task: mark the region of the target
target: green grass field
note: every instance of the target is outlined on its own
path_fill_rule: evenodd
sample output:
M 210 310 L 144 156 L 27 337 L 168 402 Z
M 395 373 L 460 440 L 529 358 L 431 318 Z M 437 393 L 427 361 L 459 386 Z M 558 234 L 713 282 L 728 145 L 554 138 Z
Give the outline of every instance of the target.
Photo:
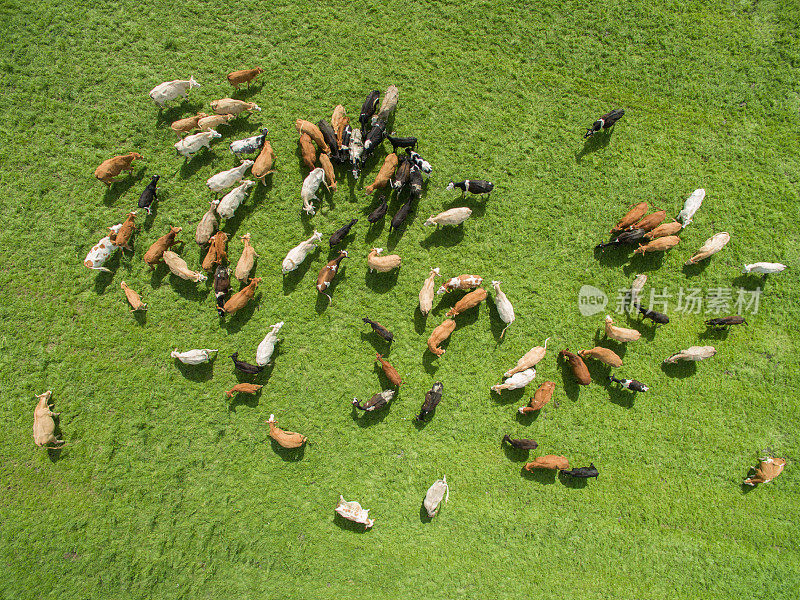
M 0 430 L 0 598 L 370 598 L 791 599 L 800 591 L 798 328 L 798 244 L 800 8 L 790 1 L 644 2 L 269 2 L 214 6 L 201 2 L 0 3 L 0 207 L 2 426 Z M 302 217 L 295 118 L 326 119 L 340 102 L 355 123 L 365 94 L 393 83 L 401 90 L 393 128 L 401 135 L 416 135 L 435 172 L 419 205 L 399 235 L 365 221 L 377 198 L 364 195 L 390 145 L 386 142 L 358 182 L 339 170 L 339 189 L 312 218 Z M 617 324 L 642 328 L 643 340 L 628 345 L 619 375 L 646 381 L 652 391 L 634 396 L 601 383 L 579 389 L 556 359 L 558 350 L 590 348 L 602 339 L 602 313 L 588 318 L 578 312 L 578 289 L 592 284 L 611 296 L 607 312 L 636 273 L 648 273 L 646 291 L 757 287 L 761 278 L 741 276 L 743 263 L 781 261 L 791 268 L 766 280 L 758 312 L 729 334 L 706 335 L 702 315 L 668 309 L 673 322 L 657 330 L 616 313 Z M 218 319 L 210 282 L 195 285 L 144 265 L 141 255 L 171 225 L 183 226 L 184 256 L 193 269 L 203 260 L 193 232 L 211 197 L 205 179 L 237 164 L 226 145 L 266 126 L 278 161 L 269 187 L 257 186 L 225 227 L 233 262 L 248 231 L 260 256 L 254 274 L 263 278 L 256 301 L 234 318 Z M 416 309 L 420 285 L 434 265 L 448 276 L 470 273 L 501 280 L 518 318 L 505 334 L 491 300 L 461 317 L 441 359 L 426 351 L 426 339 L 456 298 L 447 296 L 425 320 Z M 644 199 L 674 216 L 698 186 L 708 195 L 678 247 L 663 256 L 592 251 L 627 207 Z M 264 111 L 219 128 L 224 137 L 189 162 L 175 156 L 169 123 L 229 95 L 257 102 Z M 134 238 L 135 253 L 118 254 L 108 275 L 81 266 L 89 248 L 132 209 L 152 174 L 161 174 L 159 203 Z M 388 357 L 406 380 L 388 410 L 372 417 L 352 414 L 351 399 L 367 399 L 386 384 L 373 355 L 387 349 L 360 320 L 366 315 L 384 324 L 396 334 Z M 269 325 L 285 320 L 273 366 L 260 376 L 261 395 L 228 402 L 224 392 L 240 380 L 228 356 L 235 351 L 250 362 Z M 357 216 L 330 308 L 314 289 L 316 274 L 328 258 L 327 237 Z M 51 388 L 65 447 L 58 453 L 35 447 L 31 433 L 35 395 Z M 489 393 L 520 356 L 549 336 L 548 352 L 526 392 Z M 521 470 L 527 459 L 550 453 L 567 455 L 573 466 L 597 465 L 601 477 L 585 484 Z M 91 175 L 102 159 L 135 149 L 146 157 L 109 191 Z M 193 75 L 203 86 L 160 113 L 147 94 L 159 82 Z M 783 476 L 748 492 L 740 482 L 766 451 L 789 460 Z M 279 269 L 285 253 L 316 228 L 324 233 L 323 246 L 285 280 Z M 450 501 L 430 522 L 419 510 L 427 487 L 444 474 L 451 486 Z M 370 509 L 376 525 L 367 533 L 334 515 L 339 494 Z M 309 436 L 303 451 L 284 451 L 270 442 L 266 420 L 272 412 L 283 427 Z M 687 346 L 714 344 L 716 357 L 689 367 L 662 368 L 663 358 Z M 733 241 L 703 266 L 684 270 L 683 264 L 706 238 L 727 230 Z M 434 231 L 421 225 L 427 216 L 463 204 L 475 211 L 463 227 Z M 616 106 L 627 110 L 612 134 L 585 145 L 580 137 L 596 117 Z M 399 273 L 367 274 L 365 254 L 377 245 L 404 257 Z M 554 400 L 536 419 L 515 412 L 546 379 L 557 383 Z M 213 365 L 189 369 L 168 358 L 173 348 L 220 348 Z M 486 201 L 445 191 L 448 181 L 487 178 L 497 186 Z M 435 417 L 423 428 L 413 422 L 425 393 L 436 379 L 446 388 Z M 234 95 L 225 73 L 259 65 L 266 69 L 257 84 Z M 123 278 L 150 305 L 145 317 L 133 316 L 119 288 Z M 530 455 L 500 445 L 505 433 L 539 441 Z

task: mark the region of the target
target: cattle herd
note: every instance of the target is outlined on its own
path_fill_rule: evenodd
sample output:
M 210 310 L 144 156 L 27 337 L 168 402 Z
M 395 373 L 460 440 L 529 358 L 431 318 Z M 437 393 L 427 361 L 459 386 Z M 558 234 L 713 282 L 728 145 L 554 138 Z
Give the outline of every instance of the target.
M 358 127 L 352 126 L 343 105 L 334 107 L 330 121 L 296 120 L 299 154 L 308 174 L 299 186 L 303 212 L 313 217 L 315 200 L 322 184 L 331 194 L 337 190 L 336 166 L 359 178 L 368 158 L 387 140 L 392 147 L 365 193 L 386 189 L 408 192 L 408 199 L 390 219 L 390 231 L 402 227 L 414 204 L 419 202 L 433 167 L 416 152 L 417 137 L 400 137 L 389 131 L 389 122 L 399 100 L 399 89 L 391 84 L 381 98 L 379 90 L 371 91 L 361 107 Z M 237 158 L 258 153 L 254 160 L 243 158 L 239 166 L 217 173 L 205 182 L 215 195 L 228 191 L 222 198 L 215 198 L 198 222 L 194 241 L 207 250 L 199 270 L 194 270 L 172 249 L 182 228 L 170 225 L 168 232 L 154 241 L 142 257 L 152 270 L 163 261 L 175 276 L 199 284 L 213 272 L 214 307 L 222 318 L 240 311 L 253 299 L 261 278 L 250 278 L 257 256 L 249 233 L 241 237 L 245 246 L 233 272 L 242 289 L 232 294 L 227 250 L 228 234 L 220 229 L 218 218 L 230 219 L 257 182 L 243 179 L 248 170 L 261 183 L 274 172 L 275 156 L 265 127 L 258 134 L 230 143 L 229 149 Z M 596 251 L 639 244 L 634 253 L 666 252 L 680 243 L 679 233 L 690 223 L 703 202 L 705 191 L 699 188 L 690 195 L 676 219 L 666 223 L 666 210 L 649 213 L 646 201 L 631 208 L 611 230 L 611 240 L 599 244 Z M 179 136 L 174 149 L 187 160 L 223 136 L 215 130 L 242 115 L 261 110 L 255 103 L 225 98 L 210 102 L 212 114 L 201 113 L 175 121 L 170 127 Z M 462 295 L 427 339 L 429 352 L 438 357 L 446 352 L 440 345 L 454 332 L 458 316 L 480 304 L 489 295 L 479 275 L 463 274 L 448 278 L 435 293 Z M 137 212 L 130 211 L 123 223 L 115 225 L 88 253 L 83 264 L 90 269 L 108 271 L 104 264 L 120 248 L 131 252 Z M 593 379 L 583 359 L 598 360 L 610 369 L 624 367 L 622 358 L 610 348 L 599 346 L 574 353 L 565 348 L 558 353 L 579 385 L 590 385 Z M 535 346 L 504 373 L 505 381 L 490 388 L 495 393 L 527 387 L 536 377 L 536 365 L 546 356 L 548 339 L 543 346 Z M 65 442 L 56 438 L 54 416 L 49 404 L 51 391 L 39 395 L 34 414 L 34 441 L 38 446 L 59 447 Z M 255 365 L 239 359 L 238 352 L 230 355 L 236 369 L 255 376 L 270 363 L 283 322 L 274 324 L 256 350 Z M 524 465 L 526 470 L 552 469 L 577 478 L 597 478 L 599 473 L 595 465 L 571 469 L 567 457 L 547 453 Z M 134 161 L 144 158 L 138 152 L 131 152 L 105 160 L 95 171 L 95 177 L 110 187 L 123 171 L 132 172 Z M 160 109 L 169 102 L 184 97 L 199 84 L 192 78 L 161 83 L 149 93 Z M 283 275 L 297 269 L 322 239 L 322 233 L 318 231 L 289 250 L 281 265 Z M 639 274 L 630 287 L 630 307 L 658 325 L 669 324 L 668 316 L 642 306 L 640 295 L 648 277 Z M 331 286 L 348 251 L 342 250 L 320 270 L 315 287 L 332 303 Z M 745 483 L 751 485 L 772 480 L 783 470 L 785 459 L 766 456 Z M 374 247 L 365 258 L 369 271 L 387 272 L 401 267 L 402 258 Z M 458 226 L 473 214 L 469 207 L 456 207 L 426 219 L 424 226 Z M 284 448 L 299 448 L 307 441 L 303 434 L 278 429 L 274 415 L 269 415 L 269 436 Z M 540 384 L 528 404 L 518 409 L 523 415 L 537 412 L 550 402 L 557 386 L 553 381 Z M 707 260 L 726 246 L 732 237 L 725 231 L 710 237 L 686 264 Z M 501 281 L 491 281 L 497 313 L 507 329 L 516 319 L 512 303 L 500 289 Z M 176 348 L 169 356 L 189 366 L 209 362 L 216 356 L 217 349 L 193 349 L 182 351 Z M 431 518 L 438 512 L 440 502 L 450 494 L 445 477 L 429 487 L 423 506 Z M 605 316 L 605 339 L 623 343 L 636 342 L 642 336 L 638 330 L 614 325 L 611 316 Z M 341 495 L 335 511 L 345 518 L 371 527 L 374 522 L 357 502 L 346 502 Z M 692 346 L 665 358 L 665 363 L 702 360 L 716 355 L 714 346 Z M 431 311 L 439 268 L 433 268 L 422 284 L 418 306 L 423 317 Z M 368 412 L 381 410 L 394 398 L 397 389 L 381 390 L 366 401 L 352 400 L 353 408 Z M 446 189 L 477 195 L 490 195 L 495 185 L 488 181 L 470 179 L 449 183 Z M 442 398 L 444 386 L 437 380 L 425 395 L 417 420 L 430 419 Z M 619 108 L 602 116 L 586 131 L 585 139 L 614 126 L 625 113 Z M 619 378 L 607 372 L 601 385 L 617 384 L 633 393 L 648 392 L 649 386 L 632 378 Z M 157 174 L 141 193 L 137 206 L 150 214 L 153 203 L 158 201 Z M 258 68 L 232 72 L 226 77 L 233 88 L 249 83 L 264 71 Z M 380 353 L 375 356 L 393 389 L 403 384 L 400 374 Z M 133 311 L 148 309 L 137 293 L 123 280 L 120 285 Z M 747 273 L 779 273 L 786 265 L 760 262 L 744 266 Z M 330 236 L 330 249 L 342 243 L 358 219 L 353 219 Z M 715 328 L 746 324 L 741 316 L 733 315 L 705 322 Z M 367 218 L 370 225 L 384 219 L 389 209 L 385 196 Z M 535 450 L 539 444 L 529 439 L 513 439 L 506 435 L 502 441 L 522 450 Z M 390 343 L 395 335 L 380 323 L 364 318 L 374 333 Z M 262 385 L 240 382 L 225 394 L 256 394 Z

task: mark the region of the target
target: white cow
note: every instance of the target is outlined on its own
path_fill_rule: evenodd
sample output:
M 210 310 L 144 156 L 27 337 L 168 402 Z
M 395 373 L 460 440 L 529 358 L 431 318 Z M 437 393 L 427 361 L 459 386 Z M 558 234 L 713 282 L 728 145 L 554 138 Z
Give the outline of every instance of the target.
M 308 254 L 316 248 L 316 242 L 321 241 L 322 234 L 315 230 L 311 237 L 290 250 L 287 254 L 282 264 L 282 273 L 285 274 L 298 268 L 300 264 L 304 261 Z
M 243 178 L 245 171 L 254 164 L 254 160 L 244 160 L 240 166 L 215 174 L 206 181 L 208 188 L 215 192 L 220 192 L 232 186 Z
M 748 264 L 744 265 L 743 273 L 758 273 L 766 275 L 767 274 L 779 273 L 786 269 L 788 266 L 780 263 L 758 262 L 756 263 Z
M 189 80 L 175 80 L 159 84 L 150 91 L 149 95 L 160 108 L 163 108 L 166 102 L 182 97 L 186 98 L 190 89 L 200 86 L 192 76 Z
M 217 213 L 223 218 L 229 219 L 233 216 L 235 211 L 240 205 L 245 198 L 249 189 L 256 183 L 251 180 L 244 180 L 241 184 L 232 190 L 222 198 L 217 208 Z
M 99 241 L 88 253 L 84 261 L 84 266 L 91 269 L 110 272 L 110 270 L 102 266 L 108 259 L 119 247 L 111 241 L 110 236 L 106 236 Z M 122 226 L 121 223 L 110 228 L 111 233 L 117 233 Z
M 316 193 L 320 186 L 325 181 L 324 170 L 321 168 L 316 168 L 306 177 L 302 185 L 301 194 L 301 198 L 303 202 L 303 208 L 307 214 L 314 215 L 315 211 L 313 205 L 311 204 L 311 200 L 318 200 Z
M 705 196 L 705 191 L 702 187 L 694 191 L 685 202 L 684 207 L 680 212 L 676 218 L 682 222 L 682 228 L 684 228 L 691 223 L 694 215 L 701 205 Z
M 197 133 L 186 137 L 174 144 L 177 152 L 186 157 L 189 158 L 197 152 L 203 147 L 209 148 L 212 140 L 223 136 L 214 130 L 209 131 Z

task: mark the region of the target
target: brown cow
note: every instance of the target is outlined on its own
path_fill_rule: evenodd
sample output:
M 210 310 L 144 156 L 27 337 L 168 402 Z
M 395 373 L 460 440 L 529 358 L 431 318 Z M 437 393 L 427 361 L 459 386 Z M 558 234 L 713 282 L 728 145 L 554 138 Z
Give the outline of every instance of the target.
M 398 386 L 402 385 L 402 379 L 400 376 L 398 371 L 386 360 L 383 357 L 380 353 L 376 353 L 376 360 L 380 363 L 383 370 L 387 377 L 393 385 Z
M 309 121 L 301 119 L 297 119 L 295 125 L 299 134 L 307 133 L 314 141 L 323 153 L 330 154 L 331 150 L 327 143 L 325 142 L 324 137 L 320 129 L 314 124 Z
M 199 124 L 199 120 L 208 116 L 206 113 L 198 113 L 197 115 L 178 120 L 172 123 L 169 127 L 175 132 L 180 140 L 182 133 L 187 133 L 200 128 Z
M 522 414 L 527 414 L 535 412 L 539 410 L 550 402 L 553 393 L 555 388 L 555 383 L 550 381 L 545 381 L 539 386 L 534 395 L 530 400 L 528 405 L 520 408 L 517 410 Z
M 205 258 L 202 264 L 202 268 L 207 271 L 211 270 L 215 264 L 222 264 L 227 262 L 227 255 L 226 246 L 228 238 L 227 234 L 221 231 L 210 238 L 210 245 Z
M 323 181 L 329 191 L 334 192 L 337 190 L 337 184 L 335 178 L 335 174 L 332 163 L 328 155 L 322 152 L 319 157 L 319 161 L 324 171 L 325 177 Z
M 236 393 L 240 393 L 255 394 L 264 386 L 250 383 L 240 383 L 235 385 L 232 389 L 226 392 L 228 398 L 230 398 Z
M 634 252 L 634 254 L 645 254 L 646 252 L 661 251 L 666 251 L 677 245 L 680 241 L 679 236 L 672 236 L 660 237 L 644 245 L 640 245 Z
M 341 261 L 348 256 L 347 251 L 341 250 L 339 256 L 329 261 L 319 272 L 316 287 L 319 293 L 321 293 L 328 297 L 330 303 L 332 303 L 332 298 L 326 291 L 330 286 L 338 271 Z
M 109 237 L 114 244 L 132 252 L 133 250 L 128 244 L 136 228 L 134 222 L 136 212 L 133 211 L 128 213 L 127 217 L 118 231 L 110 233 Z
M 455 306 L 446 313 L 446 317 L 451 317 L 456 316 L 480 304 L 487 296 L 486 290 L 482 288 L 478 288 L 473 291 L 468 293 L 455 304 Z
M 372 194 L 377 189 L 386 187 L 393 175 L 398 165 L 399 159 L 395 153 L 389 153 L 386 157 L 382 166 L 372 185 L 367 186 L 365 190 L 367 194 Z
M 675 221 L 670 223 L 662 224 L 645 234 L 644 238 L 652 240 L 662 237 L 673 236 L 680 232 L 682 228 L 681 222 Z
M 779 475 L 780 475 L 786 463 L 786 459 L 771 457 L 764 457 L 756 468 L 754 476 L 745 479 L 744 484 L 753 486 L 758 483 L 765 483 L 769 482 Z
M 577 355 L 565 349 L 560 352 L 559 355 L 567 359 L 574 375 L 577 381 L 580 385 L 589 385 L 591 382 L 591 376 L 583 360 Z
M 123 171 L 133 172 L 133 168 L 130 164 L 137 159 L 143 159 L 143 156 L 135 152 L 131 152 L 125 155 L 120 155 L 103 161 L 94 173 L 95 177 L 104 183 L 109 186 L 116 181 L 113 179 Z
M 144 262 L 149 265 L 151 269 L 156 267 L 163 259 L 163 253 L 174 245 L 183 242 L 175 239 L 177 234 L 182 231 L 182 227 L 171 227 L 169 232 L 155 241 L 150 247 L 143 257 Z
M 259 154 L 251 168 L 251 174 L 255 177 L 260 180 L 263 185 L 266 185 L 265 178 L 268 175 L 274 173 L 275 154 L 269 141 L 265 140 L 260 153 Z
M 254 297 L 256 288 L 257 288 L 262 278 L 253 278 L 248 285 L 235 294 L 224 304 L 222 308 L 225 313 L 233 314 L 245 307 L 250 300 Z
M 649 214 L 644 217 L 634 225 L 634 228 L 640 228 L 646 231 L 651 231 L 662 223 L 666 217 L 666 211 L 664 210 L 663 210 Z
M 298 141 L 298 145 L 300 149 L 301 157 L 304 164 L 311 172 L 316 168 L 316 149 L 312 142 L 311 137 L 306 133 L 302 133 Z
M 621 358 L 616 353 L 609 349 L 598 346 L 588 350 L 583 350 L 577 353 L 582 357 L 588 357 L 595 358 L 607 365 L 615 368 L 622 366 L 623 362 Z
M 434 329 L 427 343 L 428 349 L 437 356 L 441 356 L 446 351 L 438 346 L 449 337 L 456 327 L 456 322 L 451 319 L 447 319 L 440 325 Z
M 646 213 L 648 209 L 648 205 L 647 202 L 641 202 L 633 207 L 624 215 L 610 232 L 612 234 L 622 231 L 640 220 Z
M 539 468 L 555 470 L 565 470 L 569 469 L 569 463 L 566 457 L 558 455 L 545 455 L 536 458 L 533 462 L 527 463 L 524 468 L 528 471 Z
M 234 88 L 238 90 L 238 86 L 244 83 L 247 83 L 249 89 L 250 82 L 260 74 L 264 72 L 264 68 L 256 67 L 258 68 L 235 71 L 228 74 L 227 79 Z

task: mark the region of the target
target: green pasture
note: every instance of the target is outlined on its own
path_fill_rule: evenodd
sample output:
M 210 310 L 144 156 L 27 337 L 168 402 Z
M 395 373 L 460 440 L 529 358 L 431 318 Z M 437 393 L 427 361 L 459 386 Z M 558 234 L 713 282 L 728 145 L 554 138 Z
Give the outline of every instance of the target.
M 800 595 L 798 326 L 800 319 L 798 216 L 800 205 L 800 7 L 794 1 L 404 2 L 23 2 L 4 0 L 0 13 L 0 599 L 44 598 L 617 599 L 793 599 Z M 387 141 L 357 181 L 340 169 L 338 192 L 323 197 L 315 217 L 301 215 L 300 187 L 305 173 L 296 154 L 295 118 L 319 121 L 341 102 L 354 123 L 366 93 L 392 84 L 401 89 L 392 129 L 420 139 L 419 151 L 435 168 L 425 193 L 403 229 L 390 235 L 387 223 L 367 228 L 366 216 L 378 200 L 365 194 L 390 146 Z M 172 225 L 184 227 L 182 256 L 196 269 L 203 258 L 193 233 L 212 196 L 205 179 L 238 163 L 226 146 L 267 126 L 278 164 L 269 186 L 258 186 L 224 227 L 234 262 L 249 231 L 259 257 L 254 274 L 263 279 L 254 303 L 231 319 L 216 316 L 212 286 L 175 279 L 163 265 L 152 274 L 141 256 Z M 417 295 L 430 267 L 448 276 L 470 273 L 501 281 L 518 317 L 506 333 L 491 300 L 462 315 L 441 359 L 428 353 L 425 341 L 458 296 L 438 297 L 427 320 L 417 310 Z M 628 206 L 644 200 L 674 217 L 698 186 L 708 195 L 678 247 L 661 256 L 592 251 Z M 605 384 L 606 370 L 589 365 L 598 382 L 580 390 L 556 353 L 604 344 L 601 321 L 608 311 L 620 325 L 642 329 L 643 339 L 619 350 L 626 364 L 614 374 L 644 381 L 652 391 L 635 396 Z M 219 128 L 223 138 L 188 162 L 176 156 L 170 123 L 227 96 L 255 101 L 264 110 Z M 718 315 L 675 310 L 679 289 L 760 288 L 759 309 L 745 314 L 749 324 L 726 333 L 707 333 L 702 321 Z M 133 252 L 116 255 L 108 275 L 83 268 L 86 252 L 132 209 L 152 174 L 160 174 L 160 199 L 150 219 L 139 212 Z M 645 295 L 668 292 L 671 323 L 658 329 L 616 312 L 616 295 L 639 273 L 648 273 Z M 240 380 L 228 355 L 254 362 L 256 345 L 276 321 L 285 321 L 273 366 L 257 377 L 262 393 L 228 401 L 224 393 Z M 327 237 L 351 218 L 357 218 L 330 306 L 315 290 L 316 275 L 329 257 Z M 65 447 L 56 453 L 35 447 L 32 438 L 34 395 L 51 388 Z M 528 389 L 496 395 L 488 391 L 523 353 L 550 337 L 547 355 Z M 351 400 L 368 398 L 387 384 L 373 359 L 385 353 L 405 380 L 390 408 L 375 416 L 353 414 Z M 521 469 L 538 454 L 564 454 L 575 468 L 595 463 L 601 476 L 584 483 Z M 101 160 L 135 149 L 146 158 L 109 190 L 92 175 Z M 147 95 L 156 83 L 193 76 L 203 86 L 160 112 Z M 761 456 L 770 452 L 789 461 L 778 480 L 748 491 L 740 483 Z M 324 242 L 299 270 L 283 278 L 279 267 L 286 252 L 318 228 Z M 334 515 L 339 494 L 368 508 L 376 524 L 367 533 Z M 422 517 L 421 502 L 429 485 L 446 474 L 450 501 L 433 520 Z M 285 451 L 271 443 L 266 422 L 272 412 L 281 427 L 309 436 L 302 451 Z M 733 236 L 725 250 L 696 268 L 682 265 L 709 236 L 722 230 Z M 697 364 L 663 368 L 662 359 L 685 347 L 714 344 L 718 355 Z M 474 211 L 463 227 L 435 230 L 422 226 L 429 215 L 464 204 Z M 374 245 L 403 256 L 399 272 L 369 275 L 365 256 Z M 546 379 L 557 383 L 553 402 L 535 419 L 516 412 Z M 595 118 L 616 106 L 627 111 L 614 130 L 585 144 L 581 136 Z M 578 289 L 594 285 L 610 296 L 606 310 L 588 318 L 578 312 Z M 173 348 L 219 348 L 211 366 L 185 367 L 168 356 Z M 488 179 L 497 185 L 486 200 L 444 190 L 450 179 Z M 443 401 L 427 426 L 413 422 L 426 392 L 437 379 L 444 384 Z M 261 65 L 266 73 L 236 94 L 224 79 L 229 71 Z M 766 279 L 741 274 L 743 263 L 784 262 L 790 269 Z M 119 287 L 123 278 L 149 304 L 146 316 L 133 316 Z M 367 315 L 395 332 L 390 349 L 360 321 Z M 531 455 L 501 446 L 505 434 L 539 441 Z M 390 216 L 404 201 L 391 196 Z

